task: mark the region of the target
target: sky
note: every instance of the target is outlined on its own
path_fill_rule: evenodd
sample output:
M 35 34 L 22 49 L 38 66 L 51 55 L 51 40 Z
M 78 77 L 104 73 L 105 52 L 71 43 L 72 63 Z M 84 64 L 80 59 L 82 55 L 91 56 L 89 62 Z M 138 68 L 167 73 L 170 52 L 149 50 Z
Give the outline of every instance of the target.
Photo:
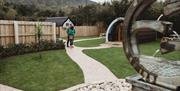
M 110 2 L 112 0 L 90 0 L 93 1 L 102 3 L 105 2 Z

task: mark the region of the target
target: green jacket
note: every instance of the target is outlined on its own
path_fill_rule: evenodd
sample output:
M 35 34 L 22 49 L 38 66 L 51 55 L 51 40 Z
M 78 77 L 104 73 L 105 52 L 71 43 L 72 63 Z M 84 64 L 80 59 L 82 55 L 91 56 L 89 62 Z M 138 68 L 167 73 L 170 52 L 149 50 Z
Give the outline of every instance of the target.
M 70 29 L 67 30 L 67 34 L 73 36 L 74 36 L 76 32 L 75 29 L 68 28 Z

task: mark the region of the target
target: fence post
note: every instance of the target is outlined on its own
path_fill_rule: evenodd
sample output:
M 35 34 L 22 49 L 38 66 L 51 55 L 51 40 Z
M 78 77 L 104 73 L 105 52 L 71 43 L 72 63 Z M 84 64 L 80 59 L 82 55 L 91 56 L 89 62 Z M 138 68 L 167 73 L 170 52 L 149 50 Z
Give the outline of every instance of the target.
M 52 23 L 53 35 L 53 39 L 56 44 L 56 23 Z
M 18 26 L 18 22 L 16 21 L 14 21 L 14 27 L 15 39 L 15 44 L 19 44 L 19 37 Z
M 61 36 L 61 29 L 62 28 L 58 27 L 59 39 Z

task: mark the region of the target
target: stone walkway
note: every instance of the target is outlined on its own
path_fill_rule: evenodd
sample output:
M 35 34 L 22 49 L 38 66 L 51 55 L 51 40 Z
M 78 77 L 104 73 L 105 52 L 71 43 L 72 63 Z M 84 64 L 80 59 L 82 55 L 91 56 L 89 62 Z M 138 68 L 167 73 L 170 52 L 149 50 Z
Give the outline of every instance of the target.
M 62 91 L 131 91 L 132 86 L 123 79 L 119 79 L 107 68 L 104 65 L 92 58 L 83 53 L 82 51 L 88 49 L 98 49 L 114 47 L 122 47 L 122 44 L 120 43 L 114 43 L 116 44 L 110 43 L 105 43 L 107 44 L 102 44 L 98 47 L 76 47 L 76 46 L 73 48 L 66 48 L 66 51 L 70 58 L 79 65 L 83 72 L 85 80 L 85 83 L 83 84 L 78 85 L 64 90 Z M 92 40 L 99 39 L 101 38 L 94 38 L 90 39 L 76 40 L 75 42 L 85 41 L 88 40 Z M 116 45 L 117 44 L 119 45 Z
M 98 47 L 93 47 L 87 48 L 75 47 L 71 49 L 72 48 L 66 48 L 66 51 L 68 55 L 69 55 L 71 59 L 79 65 L 83 72 L 85 80 L 85 83 L 90 83 L 98 81 L 108 81 L 117 80 L 118 78 L 107 68 L 99 62 L 90 57 L 86 55 L 82 52 L 85 49 L 96 49 L 105 48 L 109 48 L 109 46 L 102 46 Z
M 15 88 L 7 86 L 0 84 L 0 91 L 21 91 L 23 90 L 19 90 Z

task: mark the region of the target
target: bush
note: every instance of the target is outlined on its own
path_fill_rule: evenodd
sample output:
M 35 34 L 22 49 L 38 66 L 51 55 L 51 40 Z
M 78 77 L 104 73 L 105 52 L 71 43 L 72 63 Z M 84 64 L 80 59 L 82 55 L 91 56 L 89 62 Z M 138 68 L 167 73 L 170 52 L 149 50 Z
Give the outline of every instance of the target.
M 3 51 L 4 47 L 0 45 L 0 53 Z
M 58 39 L 56 43 L 55 43 L 52 41 L 42 40 L 40 43 L 40 45 L 37 43 L 24 44 L 20 44 L 8 45 L 7 48 L 1 45 L 0 46 L 0 58 L 1 58 L 17 55 L 21 55 L 27 53 L 38 52 L 38 47 L 39 49 L 39 51 L 55 50 L 60 49 L 64 49 L 65 47 L 63 43 L 63 41 L 58 41 Z

